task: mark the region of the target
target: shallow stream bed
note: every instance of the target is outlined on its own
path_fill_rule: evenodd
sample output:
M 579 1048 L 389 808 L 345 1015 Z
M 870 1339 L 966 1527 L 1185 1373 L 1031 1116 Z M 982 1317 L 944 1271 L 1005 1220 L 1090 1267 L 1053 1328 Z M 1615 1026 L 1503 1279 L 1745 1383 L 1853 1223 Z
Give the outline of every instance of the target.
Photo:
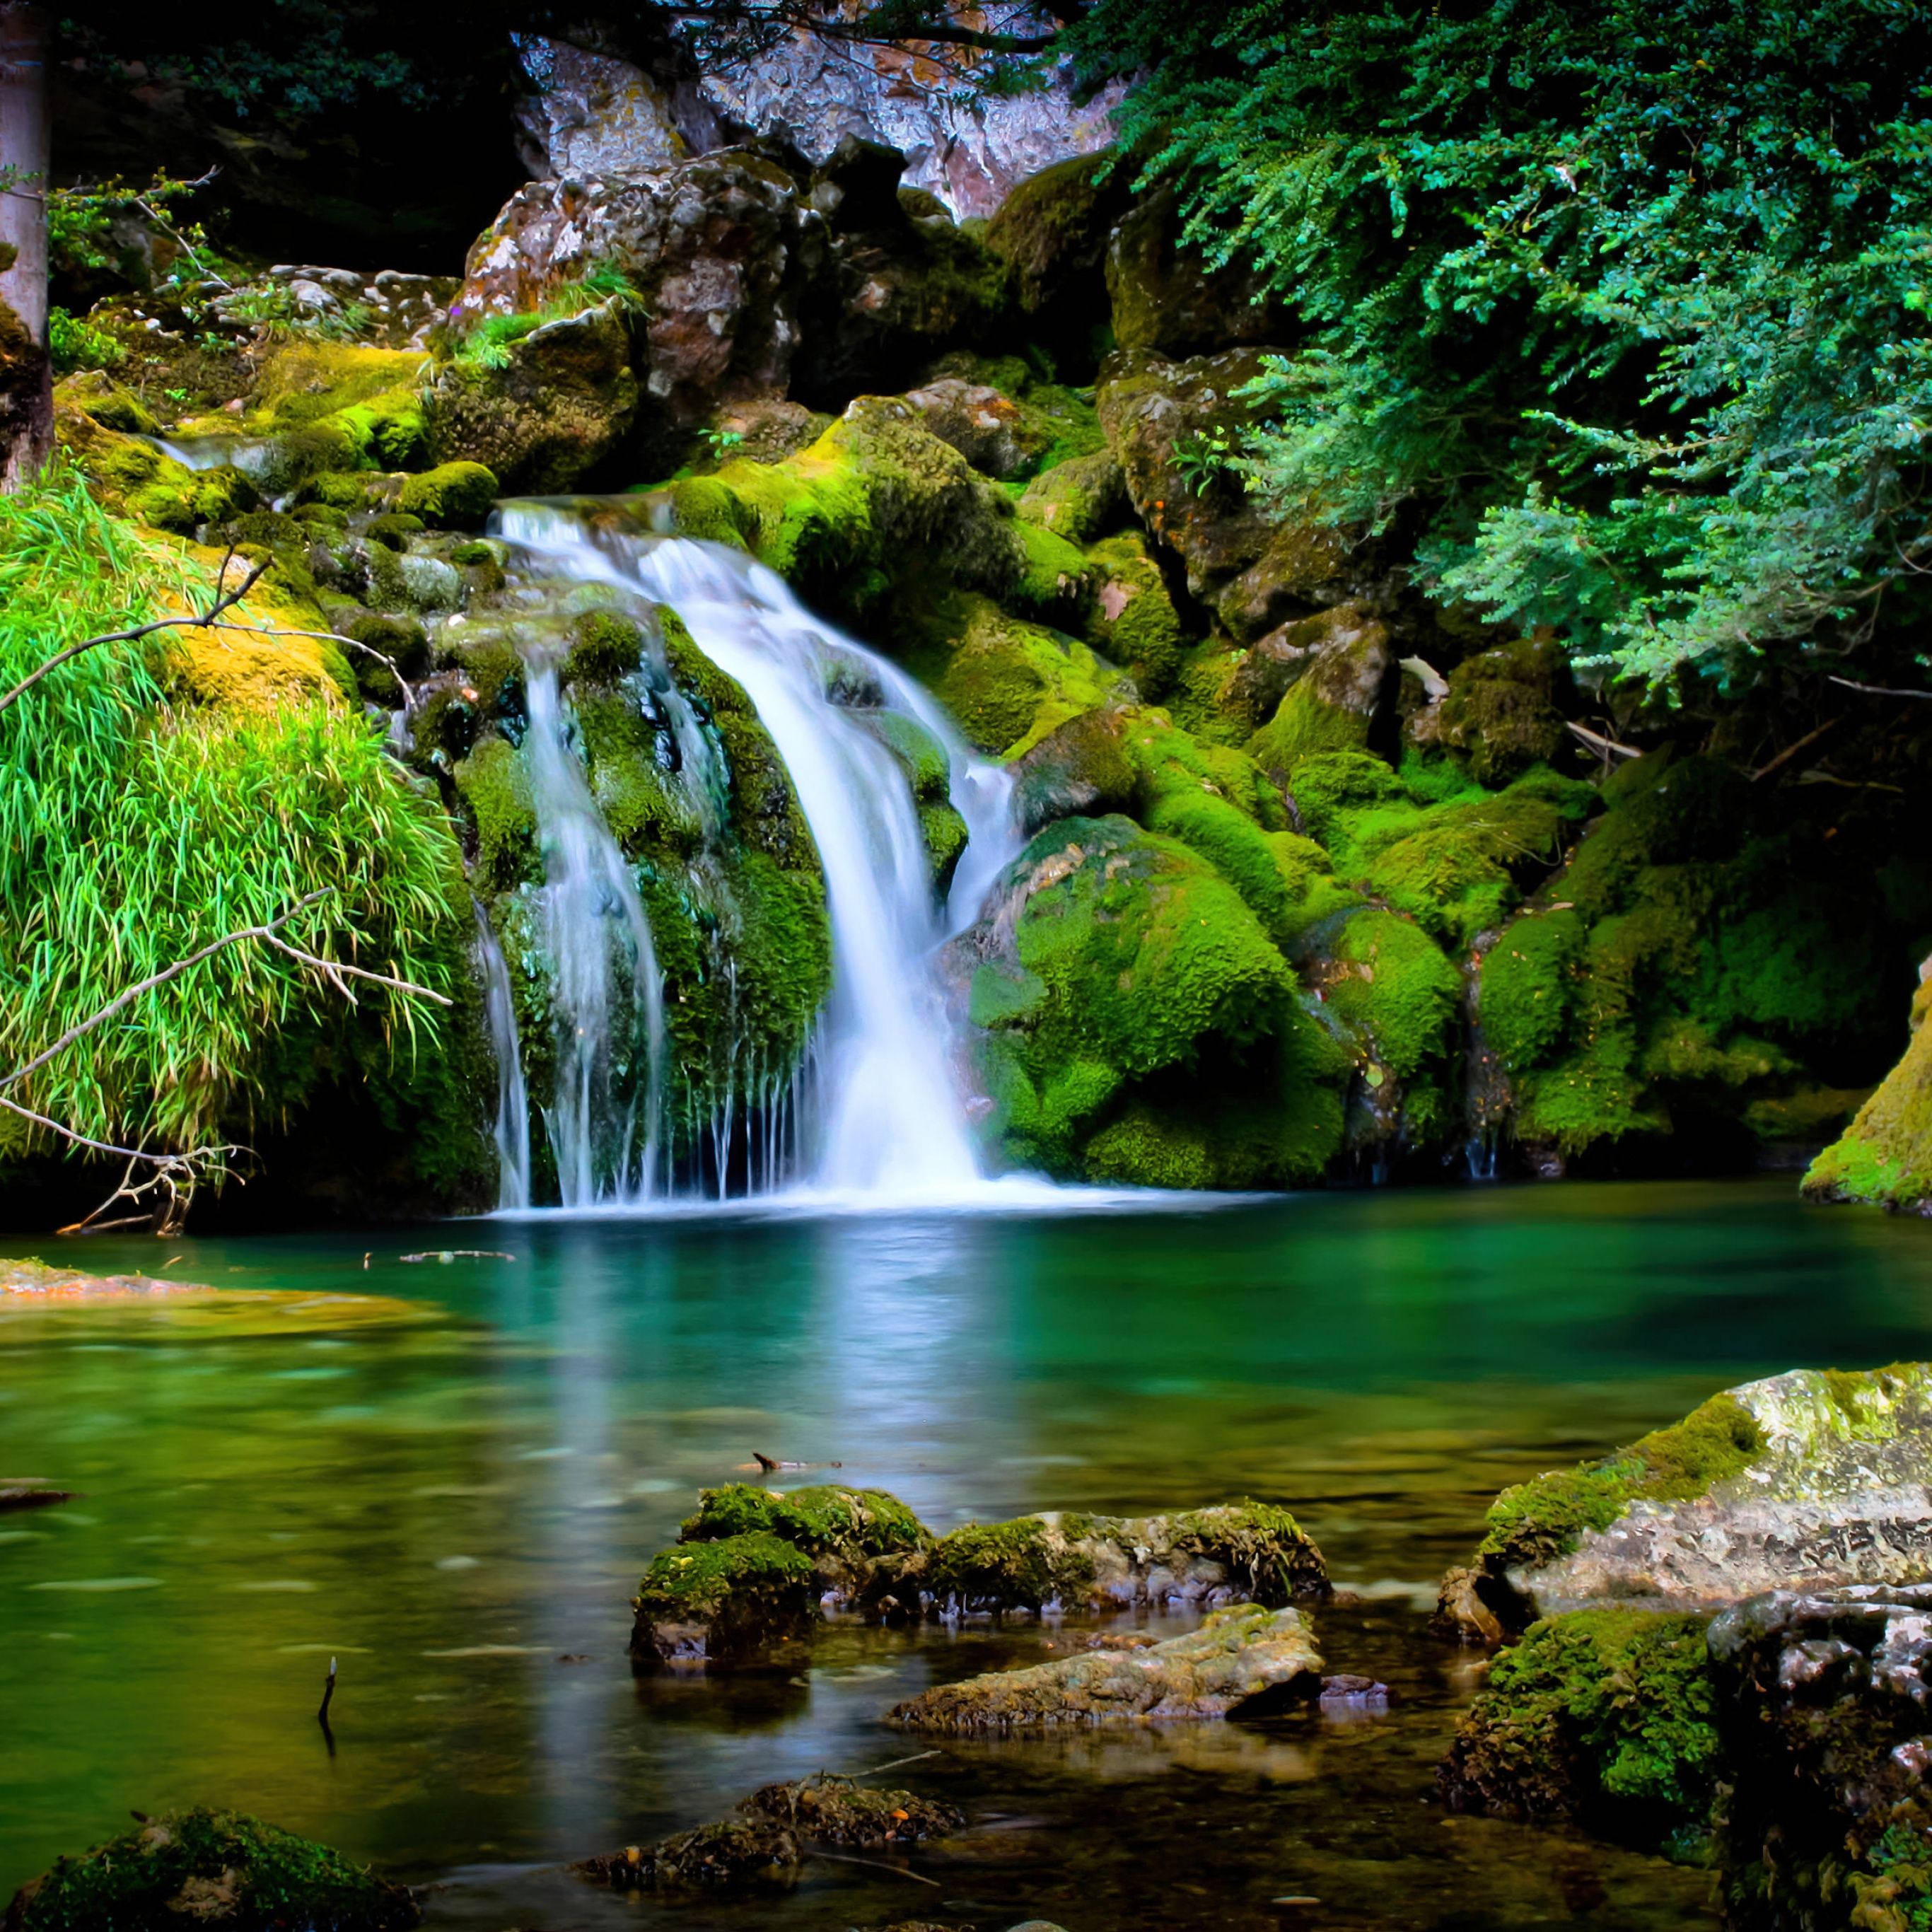
M 36 1478 L 84 1493 L 69 1506 L 0 1517 L 0 1898 L 53 1858 L 122 1829 L 128 1814 L 208 1802 L 252 1810 L 436 1888 L 430 1922 L 487 1930 L 616 1924 L 831 1928 L 918 1917 L 994 1927 L 1040 1915 L 1072 1928 L 1714 1926 L 1707 1876 L 1559 1832 L 1445 1813 L 1430 1772 L 1476 1680 L 1469 1660 L 1424 1633 L 1434 1580 L 1468 1550 L 1498 1487 L 1670 1420 L 1718 1386 L 1800 1364 L 1862 1366 L 1932 1354 L 1932 1226 L 1797 1205 L 1788 1180 L 1318 1195 L 1214 1207 L 1010 1215 L 546 1220 L 274 1239 L 90 1243 L 82 1265 L 158 1270 L 221 1286 L 380 1294 L 412 1305 L 344 1322 L 322 1300 L 224 1320 L 169 1304 L 0 1313 L 0 1479 Z M 1317 1616 L 1328 1669 L 1379 1676 L 1397 1693 L 1387 1716 L 945 1745 L 901 1775 L 974 1819 L 962 1840 L 902 1862 L 924 1879 L 818 1860 L 790 1894 L 676 1907 L 591 1892 L 555 1868 L 716 1816 L 768 1779 L 868 1768 L 925 1748 L 880 1722 L 890 1706 L 935 1678 L 1040 1654 L 1054 1630 L 830 1633 L 808 1681 L 634 1682 L 625 1654 L 631 1591 L 700 1486 L 743 1478 L 754 1454 L 841 1466 L 837 1480 L 895 1490 L 936 1528 L 1054 1506 L 1136 1512 L 1256 1496 L 1292 1504 L 1362 1604 Z M 401 1252 L 446 1240 L 515 1257 L 404 1264 Z M 314 1716 L 329 1658 L 340 1659 L 332 1751 Z

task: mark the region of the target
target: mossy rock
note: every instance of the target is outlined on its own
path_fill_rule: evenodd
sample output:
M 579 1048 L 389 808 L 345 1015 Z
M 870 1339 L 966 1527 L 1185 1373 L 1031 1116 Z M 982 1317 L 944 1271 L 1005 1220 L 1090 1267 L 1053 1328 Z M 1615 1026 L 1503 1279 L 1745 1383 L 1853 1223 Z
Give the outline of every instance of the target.
M 198 1809 L 143 1821 L 133 1830 L 78 1857 L 64 1858 L 15 1895 L 4 1922 L 9 1932 L 176 1932 L 184 1923 L 236 1928 L 236 1932 L 274 1932 L 298 1924 L 315 1932 L 385 1932 L 418 1924 L 421 1914 L 407 1888 L 381 1880 L 336 1852 L 241 1814 Z
M 484 464 L 473 460 L 449 461 L 404 480 L 398 498 L 398 510 L 436 528 L 466 530 L 480 527 L 502 493 L 496 476 Z
M 811 1486 L 782 1493 L 748 1484 L 734 1484 L 700 1492 L 700 1508 L 680 1528 L 681 1542 L 700 1542 L 761 1532 L 778 1536 L 813 1557 L 833 1556 L 852 1562 L 910 1553 L 926 1546 L 932 1539 L 914 1511 L 886 1491 L 856 1490 L 836 1485 Z
M 1019 515 L 1078 548 L 1089 544 L 1126 520 L 1130 513 L 1124 476 L 1117 456 L 1104 448 L 1066 460 L 1040 472 L 1028 485 L 1018 500 Z
M 1316 654 L 1282 700 L 1273 717 L 1248 740 L 1247 750 L 1270 774 L 1291 787 L 1300 762 L 1317 754 L 1364 751 L 1393 706 L 1399 677 L 1386 629 L 1378 620 L 1368 620 L 1335 636 Z
M 1016 608 L 1030 617 L 1077 632 L 1090 601 L 1094 572 L 1079 548 L 1043 527 L 1022 518 L 1014 526 L 1024 559 L 1022 578 L 1010 600 Z
M 1466 755 L 1472 776 L 1485 785 L 1502 786 L 1534 766 L 1551 763 L 1570 741 L 1564 715 L 1574 696 L 1567 662 L 1556 645 L 1522 639 L 1478 653 L 1451 669 L 1438 718 L 1440 741 Z
M 1932 1210 L 1932 979 L 1922 978 L 1912 1004 L 1911 1037 L 1904 1056 L 1838 1139 L 1822 1153 L 1804 1176 L 1804 1192 L 1814 1200 L 1873 1204 L 1922 1214 Z
M 644 627 L 636 618 L 618 610 L 594 610 L 581 612 L 572 620 L 570 647 L 560 670 L 565 684 L 614 685 L 639 669 L 644 655 L 646 640 Z
M 678 1545 L 654 1557 L 640 1583 L 630 1647 L 634 1664 L 648 1670 L 668 1664 L 726 1666 L 778 1657 L 808 1634 L 814 1616 L 812 1560 L 795 1545 L 766 1531 Z
M 459 798 L 469 812 L 477 838 L 474 879 L 478 891 L 490 896 L 540 882 L 543 869 L 537 844 L 537 824 L 529 773 L 520 752 L 500 737 L 492 735 L 455 766 L 452 774 Z
M 1087 555 L 1095 579 L 1084 635 L 1098 652 L 1131 672 L 1144 698 L 1157 701 L 1169 691 L 1178 675 L 1185 647 L 1183 626 L 1170 592 L 1143 537 L 1130 532 L 1094 545 Z
M 1438 1783 L 1452 1804 L 1538 1818 L 1569 1819 L 1642 1846 L 1694 1856 L 1707 1833 L 1724 1759 L 1704 1617 L 1612 1608 L 1580 1610 L 1533 1624 L 1516 1646 L 1502 1652 L 1438 1772 Z
M 1477 1551 L 1478 1561 L 1490 1570 L 1540 1568 L 1575 1550 L 1586 1532 L 1607 1528 L 1634 1502 L 1693 1498 L 1747 1468 L 1764 1442 L 1757 1420 L 1729 1392 L 1714 1396 L 1682 1421 L 1642 1437 L 1627 1450 L 1505 1490 L 1488 1510 L 1486 1534 Z

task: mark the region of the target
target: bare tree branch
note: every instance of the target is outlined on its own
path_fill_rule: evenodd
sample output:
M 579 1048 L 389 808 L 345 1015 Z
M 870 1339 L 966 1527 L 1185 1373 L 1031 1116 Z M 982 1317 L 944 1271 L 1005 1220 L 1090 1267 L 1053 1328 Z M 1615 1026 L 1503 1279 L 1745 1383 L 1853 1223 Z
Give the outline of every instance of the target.
M 276 929 L 302 911 L 328 895 L 332 888 L 324 888 L 307 896 L 267 924 L 239 929 L 208 944 L 196 952 L 127 988 L 100 1010 L 76 1024 L 31 1060 L 0 1077 L 0 1089 L 10 1087 L 27 1078 L 69 1046 L 102 1024 L 139 996 L 182 975 L 209 957 L 233 945 L 250 939 L 272 940 Z
M 1829 682 L 1866 694 L 1920 700 L 1932 700 L 1932 690 L 1912 689 L 1887 687 L 1856 681 L 1834 674 L 1828 674 Z
M 244 579 L 234 590 L 224 593 L 201 614 L 158 620 L 122 632 L 99 634 L 83 640 L 50 657 L 0 698 L 0 712 L 4 712 L 54 670 L 92 650 L 112 644 L 136 642 L 170 628 L 205 628 L 242 600 L 271 566 L 272 560 L 265 560 L 252 567 Z

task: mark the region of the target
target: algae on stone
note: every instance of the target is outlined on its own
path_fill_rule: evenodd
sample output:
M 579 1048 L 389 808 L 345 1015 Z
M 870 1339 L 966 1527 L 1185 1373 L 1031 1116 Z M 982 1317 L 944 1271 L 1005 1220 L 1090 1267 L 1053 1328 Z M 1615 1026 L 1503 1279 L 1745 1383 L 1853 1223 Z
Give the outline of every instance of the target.
M 1322 1663 L 1300 1613 L 1290 1607 L 1270 1611 L 1245 1603 L 1214 1610 L 1192 1633 L 1152 1644 L 1101 1636 L 1082 1652 L 1027 1668 L 986 1674 L 931 1689 L 893 1709 L 890 1720 L 914 1730 L 952 1733 L 1021 1730 L 1060 1725 L 1194 1720 L 1271 1712 L 1318 1695 Z

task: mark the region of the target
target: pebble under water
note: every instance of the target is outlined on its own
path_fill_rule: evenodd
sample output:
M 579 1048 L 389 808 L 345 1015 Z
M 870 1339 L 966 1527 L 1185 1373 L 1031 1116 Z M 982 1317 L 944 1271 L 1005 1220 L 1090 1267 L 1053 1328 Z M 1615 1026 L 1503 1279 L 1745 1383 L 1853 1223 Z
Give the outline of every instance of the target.
M 100 1240 L 58 1257 L 238 1287 L 322 1291 L 295 1311 L 142 1306 L 0 1312 L 0 1474 L 83 1492 L 70 1505 L 0 1520 L 0 1894 L 145 1812 L 206 1802 L 245 1808 L 430 1886 L 428 1922 L 485 1932 L 610 1924 L 833 1928 L 919 1918 L 995 1928 L 1036 1915 L 1070 1928 L 1715 1926 L 1708 1876 L 1566 1832 L 1449 1814 L 1435 1802 L 1430 1772 L 1478 1678 L 1473 1663 L 1424 1632 L 1436 1579 L 1468 1550 L 1499 1486 L 1672 1420 L 1718 1387 L 1802 1364 L 1860 1366 L 1932 1353 L 1932 1228 L 1798 1205 L 1782 1180 L 1338 1194 L 1041 1214 L 547 1219 L 266 1240 Z M 894 1775 L 971 1816 L 960 1840 L 872 1864 L 813 1862 L 790 1892 L 675 1906 L 592 1892 L 558 1867 L 717 1816 L 769 1779 L 867 1769 L 930 1748 L 880 1721 L 891 1705 L 938 1678 L 1046 1654 L 1053 1627 L 831 1631 L 807 1680 L 634 1681 L 624 1650 L 636 1577 L 704 1486 L 742 1478 L 754 1454 L 841 1465 L 838 1480 L 893 1490 L 938 1528 L 1048 1507 L 1138 1512 L 1257 1496 L 1293 1505 L 1360 1604 L 1316 1615 L 1328 1670 L 1379 1677 L 1397 1694 L 1386 1714 L 960 1742 Z M 403 1252 L 450 1240 L 515 1257 L 404 1265 Z M 331 1749 L 314 1714 L 330 1657 L 340 1660 Z M 338 1293 L 398 1298 L 373 1318 L 345 1320 Z

